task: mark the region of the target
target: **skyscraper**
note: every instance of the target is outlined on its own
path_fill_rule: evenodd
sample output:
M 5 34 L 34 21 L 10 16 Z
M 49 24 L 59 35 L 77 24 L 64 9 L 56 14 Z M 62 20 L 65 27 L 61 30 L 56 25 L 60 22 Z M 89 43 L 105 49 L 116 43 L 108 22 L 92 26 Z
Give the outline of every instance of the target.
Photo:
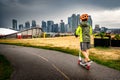
M 54 24 L 53 27 L 52 32 L 56 32 L 55 33 L 59 32 L 58 24 Z
M 80 14 L 77 14 L 77 27 L 80 23 Z
M 45 32 L 47 32 L 47 28 L 46 23 L 45 21 L 42 21 L 42 30 Z
M 61 20 L 60 27 L 60 32 L 63 33 L 65 32 L 65 25 L 63 21 L 64 20 Z
M 30 22 L 28 21 L 26 22 L 25 23 L 25 28 L 28 29 L 30 28 Z
M 71 32 L 74 32 L 77 27 L 80 23 L 80 14 L 75 15 L 77 14 L 72 14 L 72 16 L 70 17 L 68 17 L 68 22 L 70 29 L 71 27 Z
M 13 19 L 12 21 L 12 25 L 14 30 L 17 30 L 17 20 Z
M 92 19 L 90 15 L 89 15 L 88 19 L 88 23 L 92 26 Z
M 68 17 L 68 22 L 69 28 L 69 32 L 72 32 L 72 18 L 70 17 Z
M 32 20 L 32 27 L 36 27 L 36 21 L 34 20 Z
M 47 32 L 52 32 L 52 27 L 54 23 L 53 21 L 47 21 Z
M 20 24 L 19 27 L 19 31 L 22 31 L 23 29 L 23 24 Z

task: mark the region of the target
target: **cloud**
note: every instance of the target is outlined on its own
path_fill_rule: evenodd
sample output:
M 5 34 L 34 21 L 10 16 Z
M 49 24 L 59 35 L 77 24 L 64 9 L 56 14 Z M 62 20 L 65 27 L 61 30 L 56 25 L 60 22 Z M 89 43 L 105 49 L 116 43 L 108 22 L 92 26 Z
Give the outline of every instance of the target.
M 118 20 L 120 16 L 120 4 L 119 6 L 120 0 L 0 0 L 0 27 L 3 26 L 11 26 L 12 22 L 11 24 L 13 18 L 17 19 L 19 23 L 25 23 L 25 21 L 31 21 L 33 19 L 37 21 L 39 25 L 41 20 L 52 20 L 56 23 L 60 22 L 61 18 L 62 19 L 67 23 L 67 18 L 73 14 L 73 13 L 78 14 L 87 13 L 91 15 L 93 19 L 94 24 L 100 24 L 102 26 L 114 26 L 118 27 L 119 25 L 120 20 Z
M 120 14 L 120 7 L 119 9 L 109 10 L 107 10 L 95 11 L 91 13 L 92 15 L 93 20 L 95 24 L 100 24 L 100 26 L 109 27 L 113 28 L 111 27 L 119 28 L 120 26 L 120 18 L 119 20 Z

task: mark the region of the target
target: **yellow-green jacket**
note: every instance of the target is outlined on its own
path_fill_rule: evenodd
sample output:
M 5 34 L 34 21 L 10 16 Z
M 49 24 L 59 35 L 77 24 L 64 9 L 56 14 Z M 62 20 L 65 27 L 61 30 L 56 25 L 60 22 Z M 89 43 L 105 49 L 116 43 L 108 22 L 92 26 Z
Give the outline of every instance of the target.
M 84 22 L 81 22 L 81 23 L 77 28 L 75 32 L 75 34 L 79 36 L 80 38 L 80 42 L 90 42 L 90 35 L 92 35 L 92 28 L 89 24 L 89 22 L 88 24 L 85 20 Z

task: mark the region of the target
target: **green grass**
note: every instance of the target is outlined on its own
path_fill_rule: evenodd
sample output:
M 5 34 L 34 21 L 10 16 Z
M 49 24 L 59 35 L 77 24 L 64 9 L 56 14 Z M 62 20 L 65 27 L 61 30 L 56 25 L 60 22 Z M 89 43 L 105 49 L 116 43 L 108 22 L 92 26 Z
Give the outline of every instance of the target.
M 9 80 L 11 75 L 13 71 L 13 68 L 7 59 L 2 55 L 0 55 L 0 80 Z
M 50 45 L 46 46 L 35 46 L 30 44 L 24 43 L 4 43 L 6 44 L 10 44 L 20 46 L 30 47 L 39 48 L 45 49 L 58 51 L 66 53 L 73 55 L 78 56 L 78 54 L 79 50 L 67 48 L 59 47 L 51 47 Z M 102 61 L 100 57 L 97 57 L 99 56 L 94 54 L 96 53 L 91 53 L 90 56 L 91 59 L 95 62 L 99 64 L 105 65 L 106 66 L 120 71 L 120 59 L 116 60 L 103 60 L 102 58 Z M 110 49 L 106 47 L 97 47 L 97 49 L 104 50 Z

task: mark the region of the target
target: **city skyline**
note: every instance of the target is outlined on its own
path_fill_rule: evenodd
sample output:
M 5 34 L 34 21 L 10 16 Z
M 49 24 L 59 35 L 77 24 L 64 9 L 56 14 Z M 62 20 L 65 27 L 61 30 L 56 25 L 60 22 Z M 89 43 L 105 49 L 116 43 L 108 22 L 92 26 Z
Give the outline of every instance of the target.
M 61 19 L 62 20 L 66 23 L 67 23 L 67 17 L 71 16 L 71 14 L 78 14 L 87 13 L 92 16 L 93 23 L 93 27 L 96 25 L 94 24 L 98 24 L 103 27 L 113 28 L 111 27 L 119 28 L 120 26 L 120 19 L 119 21 L 120 13 L 120 4 L 119 6 L 120 0 L 102 0 L 98 1 L 88 0 L 33 0 L 0 0 L 0 27 L 12 27 L 12 25 L 11 23 L 12 19 L 17 19 L 19 23 L 17 24 L 22 24 L 27 21 L 37 20 L 36 21 L 36 23 L 39 25 L 41 25 L 41 21 L 43 20 L 48 21 L 48 20 L 52 20 L 56 23 L 59 23 Z

